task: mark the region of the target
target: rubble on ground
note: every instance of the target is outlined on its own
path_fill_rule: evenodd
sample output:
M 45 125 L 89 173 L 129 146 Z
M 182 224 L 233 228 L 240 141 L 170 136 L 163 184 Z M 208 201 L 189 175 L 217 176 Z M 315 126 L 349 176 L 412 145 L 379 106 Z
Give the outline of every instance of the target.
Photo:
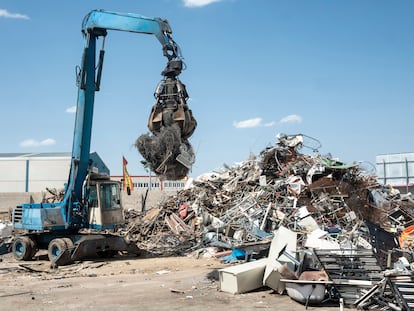
M 204 247 L 213 246 L 222 249 L 242 248 L 257 243 L 262 243 L 271 239 L 275 230 L 282 226 L 299 233 L 298 247 L 325 247 L 329 245 L 350 245 L 368 247 L 372 244 L 372 230 L 382 229 L 395 235 L 414 221 L 410 210 L 413 200 L 408 196 L 406 200 L 397 190 L 378 184 L 374 175 L 366 174 L 360 163 L 345 164 L 329 156 L 323 156 L 316 152 L 310 155 L 299 152 L 303 146 L 303 135 L 298 135 L 280 135 L 276 145 L 265 149 L 257 156 L 253 156 L 233 167 L 225 167 L 222 171 L 203 174 L 197 178 L 188 182 L 186 188 L 148 211 L 140 212 L 133 210 L 126 211 L 128 222 L 127 232 L 138 244 L 140 248 L 157 255 L 185 254 Z
M 228 263 L 258 262 L 248 267 L 221 272 L 231 276 L 221 280 L 222 287 L 234 291 L 232 278 L 238 279 L 237 273 L 249 273 L 254 270 L 248 285 L 269 287 L 280 293 L 294 289 L 293 299 L 302 303 L 330 301 L 341 297 L 343 303 L 360 309 L 377 308 L 401 310 L 414 303 L 404 296 L 403 290 L 409 287 L 414 289 L 412 246 L 414 242 L 414 201 L 410 193 L 402 194 L 396 189 L 378 183 L 375 175 L 367 170 L 363 163 L 344 163 L 328 155 L 321 155 L 316 147 L 305 144 L 305 135 L 278 135 L 278 142 L 232 167 L 226 166 L 220 171 L 207 173 L 188 181 L 184 189 L 149 209 L 132 209 L 124 211 L 128 223 L 118 233 L 124 235 L 148 256 L 196 255 L 216 257 Z M 327 297 L 306 296 L 306 289 L 317 284 L 323 286 Z M 324 279 L 305 279 L 304 272 L 310 272 L 325 273 Z M 300 152 L 310 146 L 311 155 Z M 304 289 L 304 296 L 296 295 Z
M 12 232 L 13 228 L 11 222 L 7 220 L 0 220 L 0 255 L 2 255 L 8 253 L 11 240 Z
M 314 297 L 313 302 L 331 301 L 340 297 L 342 304 L 360 309 L 375 308 L 394 309 L 389 306 L 406 306 L 412 302 L 402 296 L 397 281 L 403 273 L 406 284 L 414 285 L 409 266 L 402 270 L 384 273 L 403 258 L 412 259 L 412 246 L 414 242 L 414 202 L 410 193 L 403 195 L 397 190 L 378 183 L 375 175 L 367 171 L 363 163 L 346 164 L 328 155 L 323 157 L 316 148 L 311 148 L 313 153 L 309 155 L 299 152 L 305 147 L 303 134 L 293 135 L 279 135 L 276 145 L 265 149 L 257 156 L 253 156 L 233 167 L 226 166 L 219 172 L 206 173 L 188 182 L 185 188 L 152 209 L 141 212 L 134 210 L 126 211 L 128 225 L 125 233 L 143 250 L 155 256 L 184 255 L 192 253 L 218 257 L 230 262 L 260 261 L 251 268 L 255 271 L 250 280 L 254 284 L 261 284 L 281 292 L 293 286 L 295 295 L 291 298 L 307 305 L 312 299 L 296 294 L 322 280 L 300 280 L 301 272 L 317 270 L 326 271 L 330 280 L 322 284 L 326 297 Z M 279 244 L 276 255 L 271 253 L 271 245 L 282 228 L 296 235 L 290 253 Z M 286 265 L 286 258 L 291 259 L 289 270 Z M 313 257 L 305 260 L 310 251 Z M 294 274 L 297 281 L 289 281 Z M 387 295 L 382 297 L 386 288 Z M 227 285 L 222 281 L 223 289 Z

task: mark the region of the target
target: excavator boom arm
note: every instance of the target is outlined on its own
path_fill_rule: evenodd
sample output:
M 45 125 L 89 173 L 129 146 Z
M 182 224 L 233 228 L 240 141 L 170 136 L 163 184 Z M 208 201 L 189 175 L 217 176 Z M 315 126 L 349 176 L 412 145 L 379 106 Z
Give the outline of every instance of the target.
M 102 47 L 108 30 L 112 30 L 155 35 L 162 45 L 164 56 L 168 57 L 168 62 L 181 59 L 180 51 L 178 46 L 171 37 L 172 32 L 169 24 L 167 20 L 159 18 L 149 18 L 137 14 L 127 13 L 119 13 L 101 10 L 94 10 L 85 16 L 82 23 L 82 32 L 84 36 L 84 48 L 80 70 L 78 73 L 78 95 L 72 153 L 72 162 L 67 186 L 64 198 L 64 202 L 68 209 L 66 215 L 71 215 L 71 210 L 76 202 L 81 202 L 83 185 L 90 166 L 89 159 L 93 116 L 95 96 L 95 92 L 99 90 L 99 86 L 104 53 L 103 49 L 100 51 L 98 63 L 96 58 L 97 46 L 96 48 L 98 38 L 103 37 Z M 71 219 L 66 219 L 69 223 Z
M 180 57 L 179 53 L 179 49 L 177 45 L 171 37 L 172 31 L 167 19 L 145 17 L 141 15 L 130 13 L 120 13 L 101 10 L 95 10 L 86 15 L 82 24 L 82 30 L 85 34 L 96 28 L 100 28 L 106 30 L 114 30 L 155 35 L 162 45 L 163 47 L 164 55 L 170 59 Z

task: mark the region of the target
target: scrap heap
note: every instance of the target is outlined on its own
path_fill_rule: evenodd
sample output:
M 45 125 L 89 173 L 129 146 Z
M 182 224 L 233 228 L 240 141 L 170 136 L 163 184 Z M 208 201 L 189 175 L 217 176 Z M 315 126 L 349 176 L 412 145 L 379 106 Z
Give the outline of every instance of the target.
M 336 160 L 329 156 L 322 156 L 315 150 L 311 156 L 299 152 L 304 146 L 304 135 L 279 135 L 277 145 L 265 149 L 257 156 L 253 156 L 234 167 L 227 167 L 220 172 L 206 173 L 191 181 L 187 187 L 152 209 L 141 213 L 134 210 L 126 211 L 129 220 L 127 232 L 137 243 L 140 248 L 158 256 L 176 254 L 180 255 L 214 246 L 219 252 L 224 249 L 245 248 L 266 243 L 272 238 L 273 232 L 283 226 L 298 233 L 298 247 L 325 248 L 331 244 L 368 247 L 375 246 L 386 247 L 380 255 L 385 255 L 387 250 L 399 247 L 395 244 L 389 245 L 389 237 L 382 239 L 373 239 L 373 233 L 382 230 L 393 237 L 413 221 L 410 211 L 413 205 L 411 200 L 406 200 L 395 190 L 378 184 L 375 177 L 366 174 L 361 164 L 345 164 Z

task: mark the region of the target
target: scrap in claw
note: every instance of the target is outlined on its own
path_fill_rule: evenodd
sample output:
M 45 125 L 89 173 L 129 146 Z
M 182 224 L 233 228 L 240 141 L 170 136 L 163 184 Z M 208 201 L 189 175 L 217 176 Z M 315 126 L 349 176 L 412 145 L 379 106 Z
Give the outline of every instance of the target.
M 151 133 L 142 135 L 137 139 L 135 145 L 148 164 L 151 170 L 167 179 L 181 179 L 186 177 L 195 160 L 195 155 L 193 149 L 188 140 L 195 130 L 197 123 L 190 110 L 187 104 L 188 94 L 184 84 L 176 77 L 181 73 L 182 67 L 182 60 L 170 60 L 162 74 L 165 78 L 157 85 L 154 95 L 156 100 L 151 112 L 148 123 L 148 127 Z

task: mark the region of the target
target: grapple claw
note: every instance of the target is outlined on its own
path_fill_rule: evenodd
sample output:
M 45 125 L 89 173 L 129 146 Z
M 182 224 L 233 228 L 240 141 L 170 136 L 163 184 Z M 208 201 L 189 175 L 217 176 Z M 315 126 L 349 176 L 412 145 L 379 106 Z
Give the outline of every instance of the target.
M 152 133 L 141 135 L 137 140 L 135 145 L 150 167 L 157 175 L 170 179 L 182 179 L 187 175 L 192 166 L 195 161 L 195 155 L 193 149 L 188 141 L 197 126 L 197 122 L 187 104 L 188 96 L 185 85 L 176 77 L 181 73 L 182 67 L 182 60 L 170 60 L 162 74 L 165 78 L 159 82 L 154 93 L 155 101 L 150 114 L 148 122 L 148 128 Z

